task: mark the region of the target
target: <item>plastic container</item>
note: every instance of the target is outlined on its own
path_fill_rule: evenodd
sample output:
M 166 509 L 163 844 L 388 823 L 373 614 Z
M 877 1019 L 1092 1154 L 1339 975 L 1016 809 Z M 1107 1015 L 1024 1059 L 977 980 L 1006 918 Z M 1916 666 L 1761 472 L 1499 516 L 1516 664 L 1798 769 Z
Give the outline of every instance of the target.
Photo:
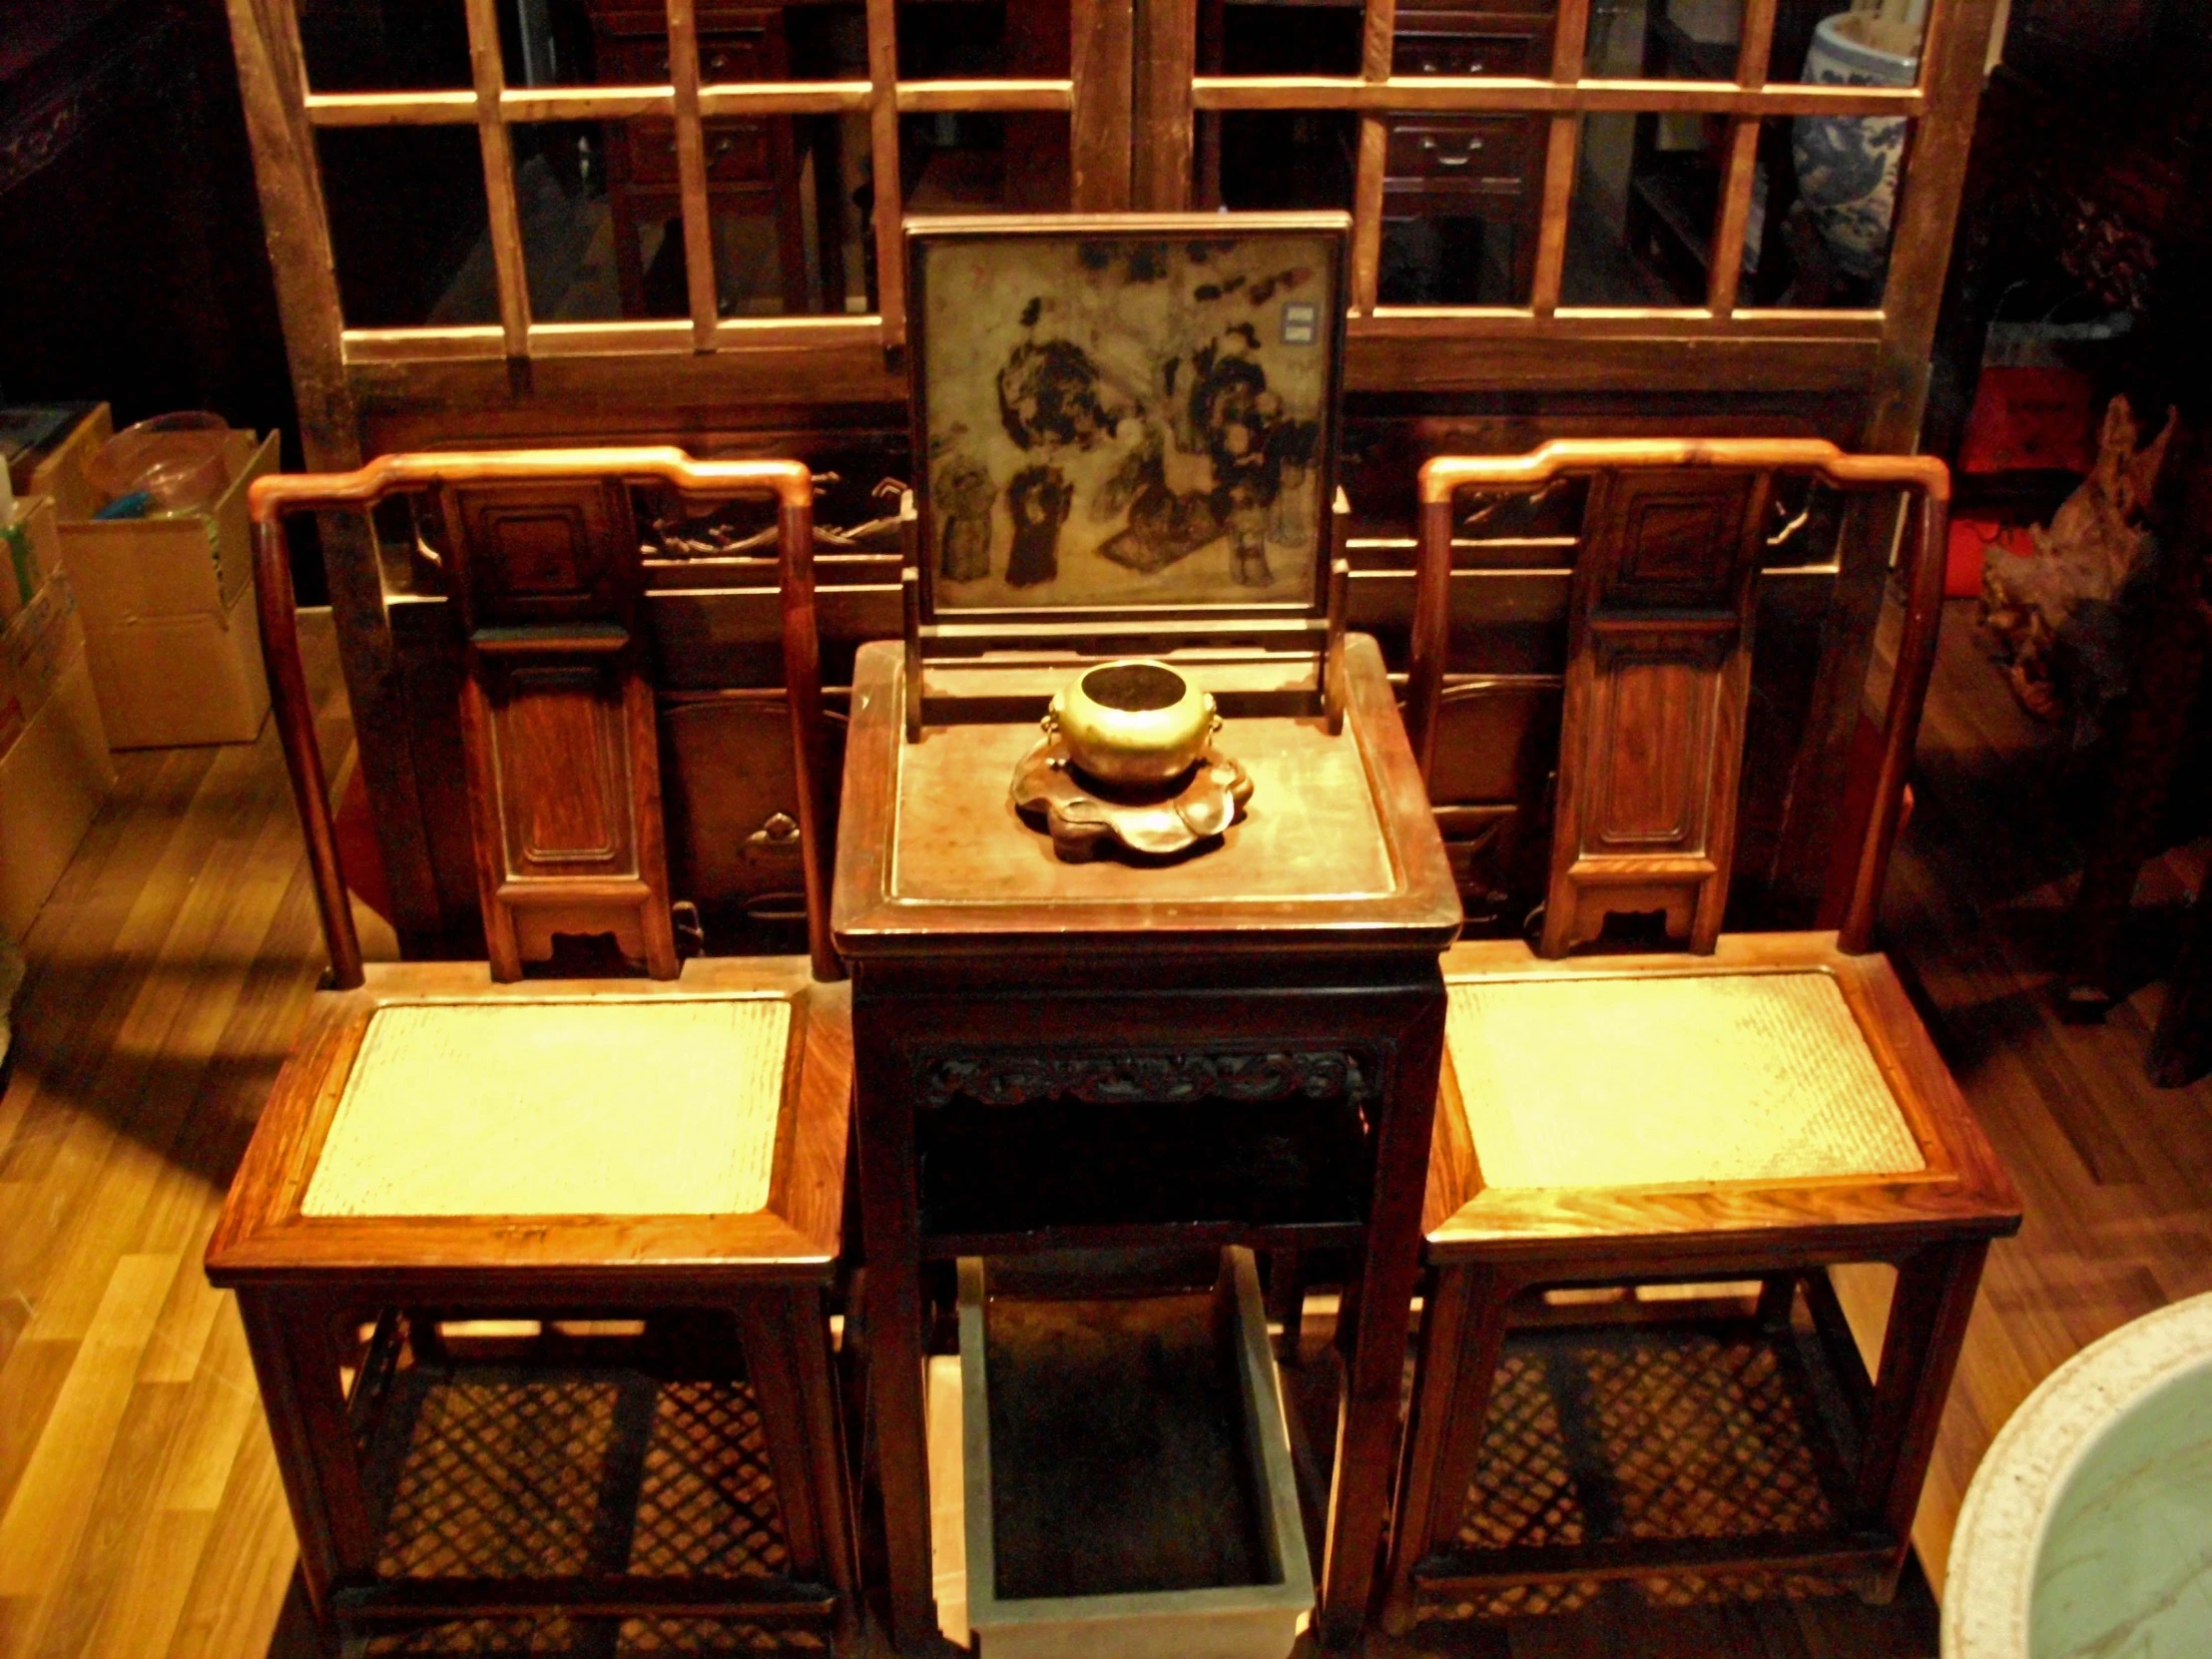
M 84 465 L 88 481 L 112 501 L 143 490 L 151 497 L 153 512 L 175 514 L 205 510 L 221 494 L 230 477 L 225 455 L 228 424 L 222 416 L 204 411 L 181 411 L 144 420 L 111 437 Z

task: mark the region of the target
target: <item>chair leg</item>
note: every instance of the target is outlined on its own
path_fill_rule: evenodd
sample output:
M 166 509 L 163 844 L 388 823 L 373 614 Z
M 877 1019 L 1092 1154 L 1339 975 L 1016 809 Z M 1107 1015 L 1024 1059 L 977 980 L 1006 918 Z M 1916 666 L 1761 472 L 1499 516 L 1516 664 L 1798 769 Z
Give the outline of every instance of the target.
M 1902 1263 L 1886 1329 L 1872 1410 L 1867 1429 L 1856 1491 L 1857 1510 L 1896 1540 L 1890 1561 L 1871 1576 L 1862 1598 L 1885 1605 L 1893 1595 L 1911 1543 L 1912 1528 L 1943 1406 L 1971 1313 L 1987 1248 L 1984 1239 L 1930 1245 Z
M 1754 1317 L 1762 1330 L 1775 1334 L 1788 1328 L 1796 1300 L 1797 1278 L 1795 1274 L 1775 1274 L 1763 1279 Z
M 242 1287 L 237 1294 L 262 1399 L 298 1541 L 301 1575 L 320 1635 L 328 1643 L 338 1634 L 333 1592 L 346 1579 L 363 1578 L 373 1572 L 376 1543 L 340 1380 L 341 1358 L 335 1336 L 338 1309 L 327 1299 L 313 1293 Z
M 1431 1271 L 1418 1349 L 1411 1414 L 1405 1437 L 1397 1510 L 1392 1532 L 1382 1624 L 1387 1634 L 1402 1635 L 1413 1623 L 1413 1570 L 1432 1552 L 1438 1540 L 1453 1537 L 1474 1474 L 1505 1336 L 1507 1311 L 1518 1284 L 1490 1268 L 1442 1268 Z
M 809 1287 L 776 1287 L 748 1295 L 736 1309 L 748 1376 L 761 1415 L 786 1534 L 791 1576 L 799 1582 L 825 1584 L 836 1598 L 836 1641 L 848 1646 L 859 1634 L 855 1567 L 841 1443 L 832 1399 L 826 1317 L 820 1291 Z

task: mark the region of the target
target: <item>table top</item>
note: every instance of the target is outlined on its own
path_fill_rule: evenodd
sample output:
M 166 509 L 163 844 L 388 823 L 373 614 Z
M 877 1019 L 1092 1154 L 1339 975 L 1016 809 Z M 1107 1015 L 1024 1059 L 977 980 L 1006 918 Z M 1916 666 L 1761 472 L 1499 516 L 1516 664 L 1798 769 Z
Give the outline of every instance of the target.
M 1347 706 L 1343 732 L 1332 736 L 1318 717 L 1262 715 L 1226 719 L 1216 747 L 1245 766 L 1255 785 L 1250 806 L 1218 847 L 1169 863 L 1061 862 L 1047 834 L 1016 814 L 1009 793 L 1016 765 L 1040 736 L 1031 719 L 930 726 L 918 743 L 906 743 L 901 719 L 904 663 L 895 641 L 863 646 L 855 668 L 833 909 L 837 948 L 853 963 L 911 956 L 1206 952 L 1284 950 L 1442 950 L 1456 934 L 1463 912 L 1378 649 L 1366 635 L 1347 642 Z M 1185 669 L 1200 685 L 1235 671 L 1193 662 Z M 1039 679 L 1035 665 L 1003 670 L 1008 689 Z M 1051 684 L 1071 678 L 1083 665 L 1073 660 L 1050 671 Z M 994 672 L 986 665 L 958 671 L 970 685 Z

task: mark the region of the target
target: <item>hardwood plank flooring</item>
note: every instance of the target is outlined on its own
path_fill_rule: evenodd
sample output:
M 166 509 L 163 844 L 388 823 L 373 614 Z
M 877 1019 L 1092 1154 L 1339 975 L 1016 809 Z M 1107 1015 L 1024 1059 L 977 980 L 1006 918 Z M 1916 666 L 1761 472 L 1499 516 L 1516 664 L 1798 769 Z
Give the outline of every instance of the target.
M 205 1287 L 199 1256 L 233 1170 L 322 964 L 321 945 L 274 733 L 249 747 L 119 755 L 120 783 L 29 937 L 16 1047 L 0 1099 L 0 1659 L 223 1658 L 307 1652 L 289 1591 L 294 1548 L 234 1306 Z M 1917 775 L 1918 806 L 1889 890 L 1888 938 L 2027 1204 L 2022 1237 L 1994 1249 L 1916 1533 L 1929 1578 L 1939 1588 L 1959 1496 L 1991 1434 L 2039 1379 L 2087 1342 L 2163 1302 L 2212 1288 L 2212 1082 L 2160 1093 L 2143 1080 L 2140 1060 L 2164 990 L 2151 980 L 2099 1027 L 2064 1026 L 2049 1001 L 2084 796 L 2058 741 L 2019 714 L 1957 608 L 1946 629 Z M 1845 1651 L 1817 1608 L 1781 1626 L 1770 1613 L 1716 1610 L 1698 1626 L 1697 1650 L 1713 1654 Z M 1512 1632 L 1513 1654 L 1655 1653 L 1653 1631 L 1524 1620 Z M 304 629 L 328 761 L 342 772 L 352 745 L 324 617 Z M 1843 1289 L 1862 1332 L 1878 1332 L 1886 1286 L 1872 1270 L 1847 1277 Z M 2177 855 L 2146 878 L 2145 896 L 2179 894 L 2202 862 Z M 2152 911 L 2140 927 L 2150 968 L 2171 919 Z
M 32 967 L 15 1014 L 17 1038 L 0 1104 L 0 1655 L 254 1655 L 268 1650 L 292 1571 L 292 1543 L 235 1304 L 206 1285 L 200 1258 L 225 1190 L 321 966 L 321 943 L 274 727 L 254 746 L 118 755 L 119 785 L 23 944 Z M 341 770 L 350 764 L 351 736 L 325 618 L 306 630 L 326 755 Z
M 2146 870 L 2130 935 L 2143 985 L 2097 1026 L 2060 1021 L 2052 999 L 2083 838 L 2103 786 L 2054 733 L 2020 711 L 1974 633 L 1971 602 L 1950 604 L 1915 769 L 1916 808 L 1885 897 L 1886 946 L 1915 985 L 1939 1046 L 2021 1193 L 2025 1219 L 2018 1238 L 1993 1246 L 1916 1527 L 1916 1545 L 1938 1592 L 1963 1489 L 1996 1431 L 2041 1378 L 2088 1343 L 2158 1306 L 2212 1289 L 2212 1078 L 2173 1091 L 2151 1088 L 2141 1066 L 2166 990 L 2154 974 L 2171 956 L 2182 898 L 2202 874 L 2202 857 L 2183 848 Z M 1844 1296 L 1862 1333 L 1872 1330 L 1886 1300 L 1872 1274 L 1846 1281 Z

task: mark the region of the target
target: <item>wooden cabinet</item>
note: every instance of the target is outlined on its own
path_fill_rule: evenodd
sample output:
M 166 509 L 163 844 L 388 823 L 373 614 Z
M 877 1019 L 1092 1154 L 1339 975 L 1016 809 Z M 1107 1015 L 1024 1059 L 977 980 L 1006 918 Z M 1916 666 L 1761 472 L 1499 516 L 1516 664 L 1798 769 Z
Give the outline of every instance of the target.
M 1542 197 L 1544 123 L 1531 116 L 1421 116 L 1393 120 L 1386 151 L 1384 189 L 1385 302 L 1524 302 L 1532 280 Z M 1495 1 L 1483 9 L 1427 9 L 1397 13 L 1391 73 L 1400 76 L 1543 78 L 1550 73 L 1556 17 L 1552 0 Z
M 789 315 L 810 311 L 803 214 L 801 156 L 793 117 L 759 120 L 712 120 L 703 124 L 710 213 L 767 215 L 775 220 L 784 308 Z M 607 178 L 623 315 L 648 315 L 640 231 L 657 221 L 672 224 L 682 215 L 674 123 L 640 119 L 607 125 Z M 708 8 L 698 16 L 700 68 L 703 83 L 787 80 L 790 72 L 783 8 Z M 592 10 L 596 79 L 604 85 L 666 85 L 671 77 L 665 14 L 657 8 L 639 10 L 628 0 L 599 0 Z M 826 255 L 839 238 L 828 225 L 820 240 Z M 833 283 L 825 270 L 825 287 L 841 292 L 841 271 Z M 834 164 L 818 159 L 834 188 Z
M 1391 71 L 1396 75 L 1488 76 L 1541 78 L 1549 75 L 1555 16 L 1554 5 L 1545 3 L 1469 10 L 1454 8 L 1401 10 L 1396 14 Z

